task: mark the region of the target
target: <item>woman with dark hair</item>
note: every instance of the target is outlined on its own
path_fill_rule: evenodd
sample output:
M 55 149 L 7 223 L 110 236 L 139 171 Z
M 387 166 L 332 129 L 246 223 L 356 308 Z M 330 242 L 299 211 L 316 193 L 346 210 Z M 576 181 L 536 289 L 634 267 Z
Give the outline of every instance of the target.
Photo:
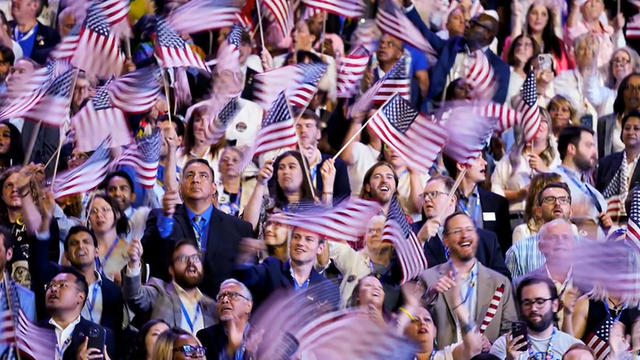
M 185 133 L 183 146 L 177 150 L 177 166 L 182 169 L 188 161 L 195 158 L 206 159 L 212 169 L 218 169 L 219 158 L 222 151 L 226 145 L 226 141 L 223 136 L 216 144 L 210 144 L 205 137 L 205 131 L 207 111 L 206 104 L 198 103 L 187 109 L 186 119 L 187 123 Z M 218 175 L 214 173 L 215 181 L 219 179 Z
M 519 0 L 513 2 L 514 7 L 512 24 L 513 24 L 511 35 L 505 41 L 505 45 L 503 54 L 503 58 L 507 60 L 507 54 L 511 51 L 510 46 L 511 39 L 523 33 L 527 34 L 533 38 L 539 46 L 542 53 L 548 53 L 553 55 L 555 66 L 558 72 L 573 68 L 575 65 L 573 60 L 567 51 L 565 43 L 555 33 L 556 10 L 546 5 L 544 1 L 538 0 L 532 2 L 528 9 L 524 21 L 522 18 L 522 4 Z M 525 26 L 525 32 L 521 31 L 523 23 Z
M 625 77 L 620 84 L 617 95 L 613 105 L 613 113 L 602 117 L 598 119 L 597 127 L 598 157 L 602 158 L 612 153 L 621 151 L 625 148 L 621 140 L 621 134 L 622 130 L 621 123 L 623 117 L 631 111 L 640 109 L 640 73 L 634 72 Z
M 21 132 L 12 124 L 7 120 L 5 120 L 0 123 L 0 171 L 1 171 L 12 166 L 17 166 L 22 165 L 24 159 L 24 155 Z
M 163 319 L 152 319 L 145 323 L 140 329 L 137 335 L 136 341 L 132 350 L 128 358 L 131 360 L 154 360 L 152 357 L 152 352 L 156 343 L 157 338 L 164 332 L 170 329 L 169 325 Z
M 358 280 L 355 287 L 353 289 L 349 304 L 350 307 L 358 309 L 368 313 L 370 317 L 381 325 L 385 325 L 388 320 L 388 316 L 385 312 L 384 306 L 385 292 L 382 284 L 376 275 L 370 274 Z
M 526 78 L 525 66 L 531 57 L 536 56 L 540 53 L 540 47 L 534 37 L 530 35 L 521 34 L 514 38 L 511 48 L 509 47 L 506 57 L 506 61 L 511 70 L 511 75 L 509 79 L 509 89 L 507 95 L 507 101 L 509 102 L 512 97 L 520 92 L 520 89 Z
M 88 220 L 89 226 L 94 232 L 98 240 L 98 245 L 97 252 L 99 257 L 96 261 L 97 268 L 102 272 L 111 280 L 120 285 L 121 280 L 120 271 L 129 261 L 128 251 L 128 245 L 124 238 L 129 231 L 129 223 L 125 215 L 112 200 L 103 194 L 95 194 L 89 204 L 88 213 Z

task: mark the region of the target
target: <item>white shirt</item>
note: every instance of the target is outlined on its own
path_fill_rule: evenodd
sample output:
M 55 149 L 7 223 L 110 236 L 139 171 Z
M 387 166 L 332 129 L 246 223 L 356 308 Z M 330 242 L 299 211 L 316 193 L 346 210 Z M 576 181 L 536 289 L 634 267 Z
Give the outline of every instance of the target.
M 69 345 L 71 341 L 71 336 L 76 326 L 81 320 L 80 314 L 76 319 L 69 324 L 66 328 L 63 328 L 53 320 L 53 318 L 49 319 L 49 324 L 53 325 L 55 329 L 55 333 L 57 342 L 55 351 L 55 360 L 62 360 L 62 356 L 64 352 Z
M 594 196 L 600 207 L 601 211 L 606 211 L 606 201 L 601 193 L 591 185 L 582 181 L 580 174 L 559 164 L 553 171 L 561 175 L 562 179 L 570 188 L 572 201 L 572 217 L 577 218 L 588 218 L 594 220 L 597 225 L 599 222 L 599 212 L 594 201 Z
M 124 213 L 128 220 L 130 228 L 130 231 L 125 238 L 126 243 L 130 243 L 132 239 L 136 239 L 140 240 L 144 234 L 144 231 L 146 227 L 146 223 L 148 215 L 151 209 L 145 206 L 142 206 L 135 209 L 131 207 L 125 209 Z
M 238 102 L 238 111 L 229 123 L 226 129 L 225 136 L 227 140 L 236 140 L 236 146 L 252 146 L 254 143 L 258 132 L 260 128 L 263 115 L 263 109 L 256 103 L 239 97 Z M 214 168 L 217 173 L 218 168 Z
M 102 278 L 100 272 L 95 272 L 97 279 L 96 281 L 89 285 L 87 298 L 81 312 L 82 317 L 89 320 L 94 323 L 99 324 L 101 320 L 102 311 L 103 309 L 102 282 Z
M 173 281 L 173 285 L 180 300 L 182 305 L 181 308 L 181 315 L 180 328 L 193 334 L 195 334 L 200 330 L 204 328 L 202 309 L 199 303 L 203 296 L 199 289 L 196 290 L 195 299 L 187 295 L 186 291 Z M 186 311 L 193 326 L 193 330 L 190 325 L 184 313 Z M 184 307 L 184 311 L 182 310 L 182 306 Z

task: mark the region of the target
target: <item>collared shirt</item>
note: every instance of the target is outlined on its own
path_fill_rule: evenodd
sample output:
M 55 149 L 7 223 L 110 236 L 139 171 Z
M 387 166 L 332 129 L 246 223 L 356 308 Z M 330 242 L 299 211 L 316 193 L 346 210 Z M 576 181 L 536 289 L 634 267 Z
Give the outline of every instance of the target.
M 592 219 L 597 225 L 599 222 L 599 213 L 606 210 L 606 201 L 600 192 L 591 185 L 583 181 L 579 173 L 562 165 L 560 165 L 553 170 L 560 175 L 570 188 L 572 201 L 572 216 L 577 219 L 582 218 Z
M 22 49 L 24 57 L 30 57 L 35 43 L 36 35 L 39 24 L 36 22 L 35 26 L 30 30 L 25 33 L 21 33 L 18 29 L 17 24 L 14 29 L 14 38 L 18 43 Z
M 102 278 L 99 272 L 95 271 L 97 279 L 96 281 L 89 285 L 88 292 L 88 297 L 81 311 L 81 316 L 97 324 L 101 323 L 101 319 L 103 307 L 102 284 Z
M 476 184 L 473 191 L 468 198 L 460 196 L 458 203 L 463 212 L 472 218 L 477 228 L 483 228 L 483 215 L 481 203 L 478 188 Z
M 539 234 L 534 235 L 521 240 L 515 243 L 507 250 L 505 262 L 507 267 L 512 275 L 512 279 L 516 279 L 542 266 L 547 261 L 538 248 Z
M 166 238 L 170 236 L 173 229 L 174 223 L 174 217 L 167 217 L 163 214 L 160 214 L 157 219 L 157 223 L 156 225 L 159 233 L 162 238 Z M 210 220 L 211 215 L 213 211 L 213 205 L 210 205 L 203 213 L 199 214 L 205 221 L 205 223 L 201 230 L 201 240 L 200 238 L 201 249 L 206 250 L 206 246 L 208 235 L 208 228 Z M 193 226 L 193 217 L 197 214 L 192 211 L 187 207 L 185 205 L 191 226 Z
M 55 359 L 58 360 L 62 360 L 62 356 L 64 352 L 70 343 L 71 336 L 76 326 L 81 320 L 80 314 L 76 319 L 69 324 L 66 328 L 62 328 L 59 324 L 57 324 L 53 318 L 49 319 L 49 324 L 53 325 L 55 329 L 55 333 L 57 342 L 56 348 Z
M 213 205 L 210 205 L 203 213 L 197 214 L 187 207 L 185 206 L 191 224 L 194 229 L 194 232 L 198 232 L 199 229 L 199 234 L 196 234 L 196 237 L 200 236 L 199 241 L 201 246 L 201 250 L 206 251 L 207 247 L 208 233 L 211 215 L 213 211 Z M 201 224 L 195 224 L 194 217 L 198 215 L 201 217 Z
M 309 285 L 310 280 L 310 276 L 301 284 L 299 284 L 295 276 L 292 265 L 291 267 L 290 265 L 290 273 L 291 277 L 293 280 L 295 290 L 297 291 L 301 289 L 307 289 Z M 289 260 L 288 260 L 289 262 L 291 261 Z
M 478 261 L 476 260 L 470 272 L 468 277 L 461 283 L 460 290 L 463 301 L 467 298 L 465 304 L 469 311 L 470 318 L 476 318 L 477 291 L 478 285 Z
M 202 308 L 199 304 L 203 296 L 200 290 L 196 288 L 195 298 L 188 295 L 187 292 L 174 281 L 173 285 L 181 303 L 181 310 L 183 306 L 188 315 L 189 319 L 188 320 L 183 311 L 181 311 L 182 316 L 181 315 L 180 327 L 184 330 L 195 334 L 200 330 L 204 328 L 204 324 Z M 192 330 L 189 321 L 193 327 Z

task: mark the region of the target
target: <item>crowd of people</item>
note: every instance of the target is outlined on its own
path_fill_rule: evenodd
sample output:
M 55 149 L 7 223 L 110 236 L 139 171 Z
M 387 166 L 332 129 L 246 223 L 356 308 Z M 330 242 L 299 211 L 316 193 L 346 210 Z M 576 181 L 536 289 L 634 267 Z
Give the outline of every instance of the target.
M 88 191 L 58 196 L 50 180 L 87 164 L 96 148 L 85 150 L 69 118 L 58 128 L 27 117 L 6 117 L 0 123 L 0 311 L 19 312 L 56 336 L 52 359 L 268 359 L 261 350 L 260 338 L 294 337 L 296 346 L 282 346 L 282 358 L 337 359 L 281 328 L 256 329 L 261 315 L 294 294 L 322 288 L 322 295 L 308 294 L 305 306 L 365 315 L 388 338 L 411 347 L 407 358 L 399 352 L 371 358 L 446 359 L 640 359 L 640 317 L 639 294 L 615 294 L 574 283 L 574 250 L 592 243 L 627 242 L 630 262 L 638 263 L 640 237 L 633 246 L 631 223 L 640 223 L 640 59 L 633 30 L 639 20 L 637 1 L 573 0 L 433 0 L 362 0 L 363 17 L 353 19 L 320 9 L 315 1 L 281 2 L 291 7 L 291 33 L 282 33 L 268 0 L 244 4 L 238 41 L 240 94 L 220 140 L 210 141 L 211 107 L 206 100 L 225 91 L 215 58 L 231 30 L 230 26 L 182 36 L 188 47 L 205 61 L 211 71 L 171 67 L 163 69 L 163 87 L 147 112 L 125 115 L 131 139 L 158 135 L 161 144 L 153 186 L 142 186 L 139 170 L 130 165 L 108 166 L 99 184 Z M 385 101 L 373 101 L 364 112 L 350 111 L 355 101 L 401 63 L 406 69 L 399 80 L 410 84 L 406 100 L 424 116 L 445 113 L 450 104 L 471 103 L 480 96 L 467 70 L 478 56 L 485 56 L 491 69 L 493 90 L 486 100 L 515 110 L 528 78 L 532 76 L 540 125 L 530 140 L 522 123 L 487 138 L 482 153 L 466 163 L 441 151 L 428 172 L 418 170 L 397 150 L 366 124 Z M 52 51 L 85 23 L 87 5 L 73 1 L 11 0 L 0 8 L 0 106 L 15 82 L 44 67 Z M 253 156 L 264 117 L 256 77 L 285 65 L 323 63 L 325 68 L 307 108 L 292 113 L 298 144 Z M 378 214 L 370 218 L 357 243 L 327 236 L 304 224 L 289 226 L 278 221 L 277 214 L 306 214 L 311 218 L 356 196 L 379 204 Z M 149 26 L 188 1 L 132 0 L 127 19 L 132 28 L 123 74 L 161 64 Z M 385 229 L 391 220 L 412 235 L 428 265 L 413 279 L 403 279 L 404 266 Z M 72 85 L 69 116 L 80 114 L 107 79 L 81 70 Z M 369 61 L 353 95 L 345 97 L 339 88 L 345 60 L 357 48 L 366 48 Z M 390 33 L 374 19 L 385 1 L 400 10 L 398 22 L 422 38 L 410 43 L 400 33 Z M 0 334 L 0 359 L 19 359 L 18 345 Z M 130 146 L 111 147 L 112 160 Z M 359 342 L 357 331 L 343 340 L 346 344 Z M 426 40 L 432 51 L 414 46 Z M 362 349 L 362 354 L 377 354 L 374 349 Z M 468 113 L 469 123 L 479 115 Z M 348 227 L 348 222 L 327 226 Z

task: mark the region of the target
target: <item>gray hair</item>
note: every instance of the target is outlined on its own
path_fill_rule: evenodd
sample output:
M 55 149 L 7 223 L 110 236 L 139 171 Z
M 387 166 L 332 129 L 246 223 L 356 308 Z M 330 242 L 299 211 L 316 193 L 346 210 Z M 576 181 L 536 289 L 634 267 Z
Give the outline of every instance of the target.
M 560 224 L 564 224 L 572 230 L 573 237 L 574 241 L 578 241 L 578 237 L 573 231 L 572 223 L 571 222 L 567 220 L 562 218 L 558 218 L 548 222 L 542 225 L 538 232 L 539 238 L 541 240 L 545 237 L 546 233 L 550 231 L 550 228 L 556 225 Z
M 253 301 L 252 295 L 248 288 L 241 282 L 236 279 L 232 278 L 230 278 L 225 280 L 221 283 L 220 288 L 221 288 L 227 285 L 236 285 L 240 287 L 241 289 L 242 295 L 246 298 L 251 301 Z

